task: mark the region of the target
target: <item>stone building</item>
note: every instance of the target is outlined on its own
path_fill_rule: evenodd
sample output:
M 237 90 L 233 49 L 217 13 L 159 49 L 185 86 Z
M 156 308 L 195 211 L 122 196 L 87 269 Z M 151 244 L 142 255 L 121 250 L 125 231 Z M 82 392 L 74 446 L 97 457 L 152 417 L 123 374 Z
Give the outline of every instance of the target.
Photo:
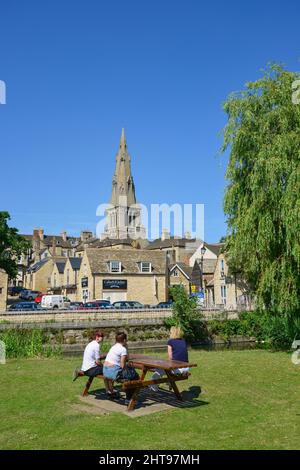
M 167 265 L 166 254 L 162 252 L 151 252 L 147 250 L 137 249 L 129 249 L 115 250 L 107 249 L 87 248 L 83 256 L 79 273 L 79 279 L 77 300 L 84 301 L 99 299 L 106 299 L 112 302 L 123 300 L 135 300 L 145 304 L 156 304 L 167 299 Z
M 53 262 L 53 269 L 51 275 L 51 284 L 50 288 L 52 293 L 55 294 L 61 294 L 62 292 L 63 287 L 64 283 L 64 272 L 67 259 L 58 259 L 54 261 Z
M 129 238 L 134 239 L 144 239 L 146 235 L 145 230 L 141 223 L 141 209 L 136 199 L 134 180 L 131 173 L 131 158 L 128 152 L 124 130 L 123 128 L 118 152 L 116 158 L 116 164 L 112 184 L 112 192 L 109 206 L 106 211 L 106 226 L 101 238 L 118 239 L 125 239 Z
M 7 302 L 7 298 L 8 280 L 8 276 L 6 272 L 2 269 L 0 269 L 0 311 L 6 310 Z
M 80 257 L 72 257 L 67 259 L 64 268 L 63 279 L 62 290 L 62 294 L 69 298 L 72 301 L 76 301 L 77 295 L 77 291 L 79 283 L 79 274 L 82 258 Z
M 51 287 L 51 278 L 54 266 L 54 262 L 52 258 L 46 258 L 36 263 L 35 263 L 27 270 L 25 278 L 25 288 L 37 291 L 43 292 L 47 292 Z
M 235 310 L 239 308 L 247 309 L 251 308 L 251 303 L 247 293 L 247 285 L 242 279 L 239 273 L 233 272 L 228 266 L 226 259 L 226 254 L 221 251 L 218 255 L 216 266 L 214 273 L 213 279 L 207 284 L 208 300 L 213 299 L 213 305 L 217 307 L 229 310 Z

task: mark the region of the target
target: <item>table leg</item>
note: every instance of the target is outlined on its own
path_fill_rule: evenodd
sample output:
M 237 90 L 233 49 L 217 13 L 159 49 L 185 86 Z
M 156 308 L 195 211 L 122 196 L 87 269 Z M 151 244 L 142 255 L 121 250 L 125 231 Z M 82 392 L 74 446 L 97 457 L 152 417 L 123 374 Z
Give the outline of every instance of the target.
M 180 393 L 175 381 L 173 377 L 173 374 L 169 371 L 165 371 L 168 378 L 171 386 L 178 400 L 182 401 L 183 399 Z
M 88 382 L 87 380 L 86 386 L 82 394 L 82 396 L 87 396 L 91 385 L 93 381 L 94 377 L 89 377 Z
M 138 395 L 141 389 L 140 387 L 139 387 L 135 389 L 130 401 L 127 408 L 128 411 L 133 411 L 135 407 Z M 144 367 L 142 368 L 142 372 L 140 380 L 144 381 L 146 375 L 148 370 L 148 368 Z

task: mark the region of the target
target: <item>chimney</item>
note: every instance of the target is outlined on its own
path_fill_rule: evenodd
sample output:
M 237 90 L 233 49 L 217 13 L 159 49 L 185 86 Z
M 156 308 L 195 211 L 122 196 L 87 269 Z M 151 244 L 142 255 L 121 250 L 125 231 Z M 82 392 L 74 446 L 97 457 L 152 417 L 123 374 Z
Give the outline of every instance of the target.
M 170 239 L 170 233 L 167 229 L 163 229 L 162 232 L 161 239 L 162 241 Z
M 60 234 L 60 235 L 64 242 L 68 241 L 67 240 L 67 232 L 66 231 L 62 231 Z

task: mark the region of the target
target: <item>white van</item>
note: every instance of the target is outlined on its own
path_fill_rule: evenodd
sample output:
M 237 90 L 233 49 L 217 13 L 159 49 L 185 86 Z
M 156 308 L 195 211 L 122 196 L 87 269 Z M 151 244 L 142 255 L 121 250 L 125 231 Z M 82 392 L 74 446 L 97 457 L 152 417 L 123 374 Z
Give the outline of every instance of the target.
M 45 309 L 66 309 L 70 308 L 70 300 L 66 297 L 62 295 L 44 295 L 42 298 L 41 303 L 41 307 Z

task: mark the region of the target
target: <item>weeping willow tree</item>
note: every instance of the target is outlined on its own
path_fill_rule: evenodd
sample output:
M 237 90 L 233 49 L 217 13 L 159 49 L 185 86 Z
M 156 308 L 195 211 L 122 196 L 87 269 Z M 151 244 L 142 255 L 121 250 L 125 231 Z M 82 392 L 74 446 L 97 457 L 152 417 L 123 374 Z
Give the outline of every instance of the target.
M 224 109 L 228 117 L 224 132 L 222 152 L 229 150 L 229 160 L 226 176 L 228 182 L 224 199 L 224 209 L 227 219 L 228 232 L 226 246 L 229 262 L 234 269 L 240 271 L 255 295 L 257 305 L 277 314 L 295 315 L 300 313 L 300 106 L 295 99 L 295 81 L 300 79 L 299 74 L 290 72 L 278 65 L 274 64 L 268 66 L 260 80 L 248 83 L 243 91 L 230 95 L 224 104 Z

